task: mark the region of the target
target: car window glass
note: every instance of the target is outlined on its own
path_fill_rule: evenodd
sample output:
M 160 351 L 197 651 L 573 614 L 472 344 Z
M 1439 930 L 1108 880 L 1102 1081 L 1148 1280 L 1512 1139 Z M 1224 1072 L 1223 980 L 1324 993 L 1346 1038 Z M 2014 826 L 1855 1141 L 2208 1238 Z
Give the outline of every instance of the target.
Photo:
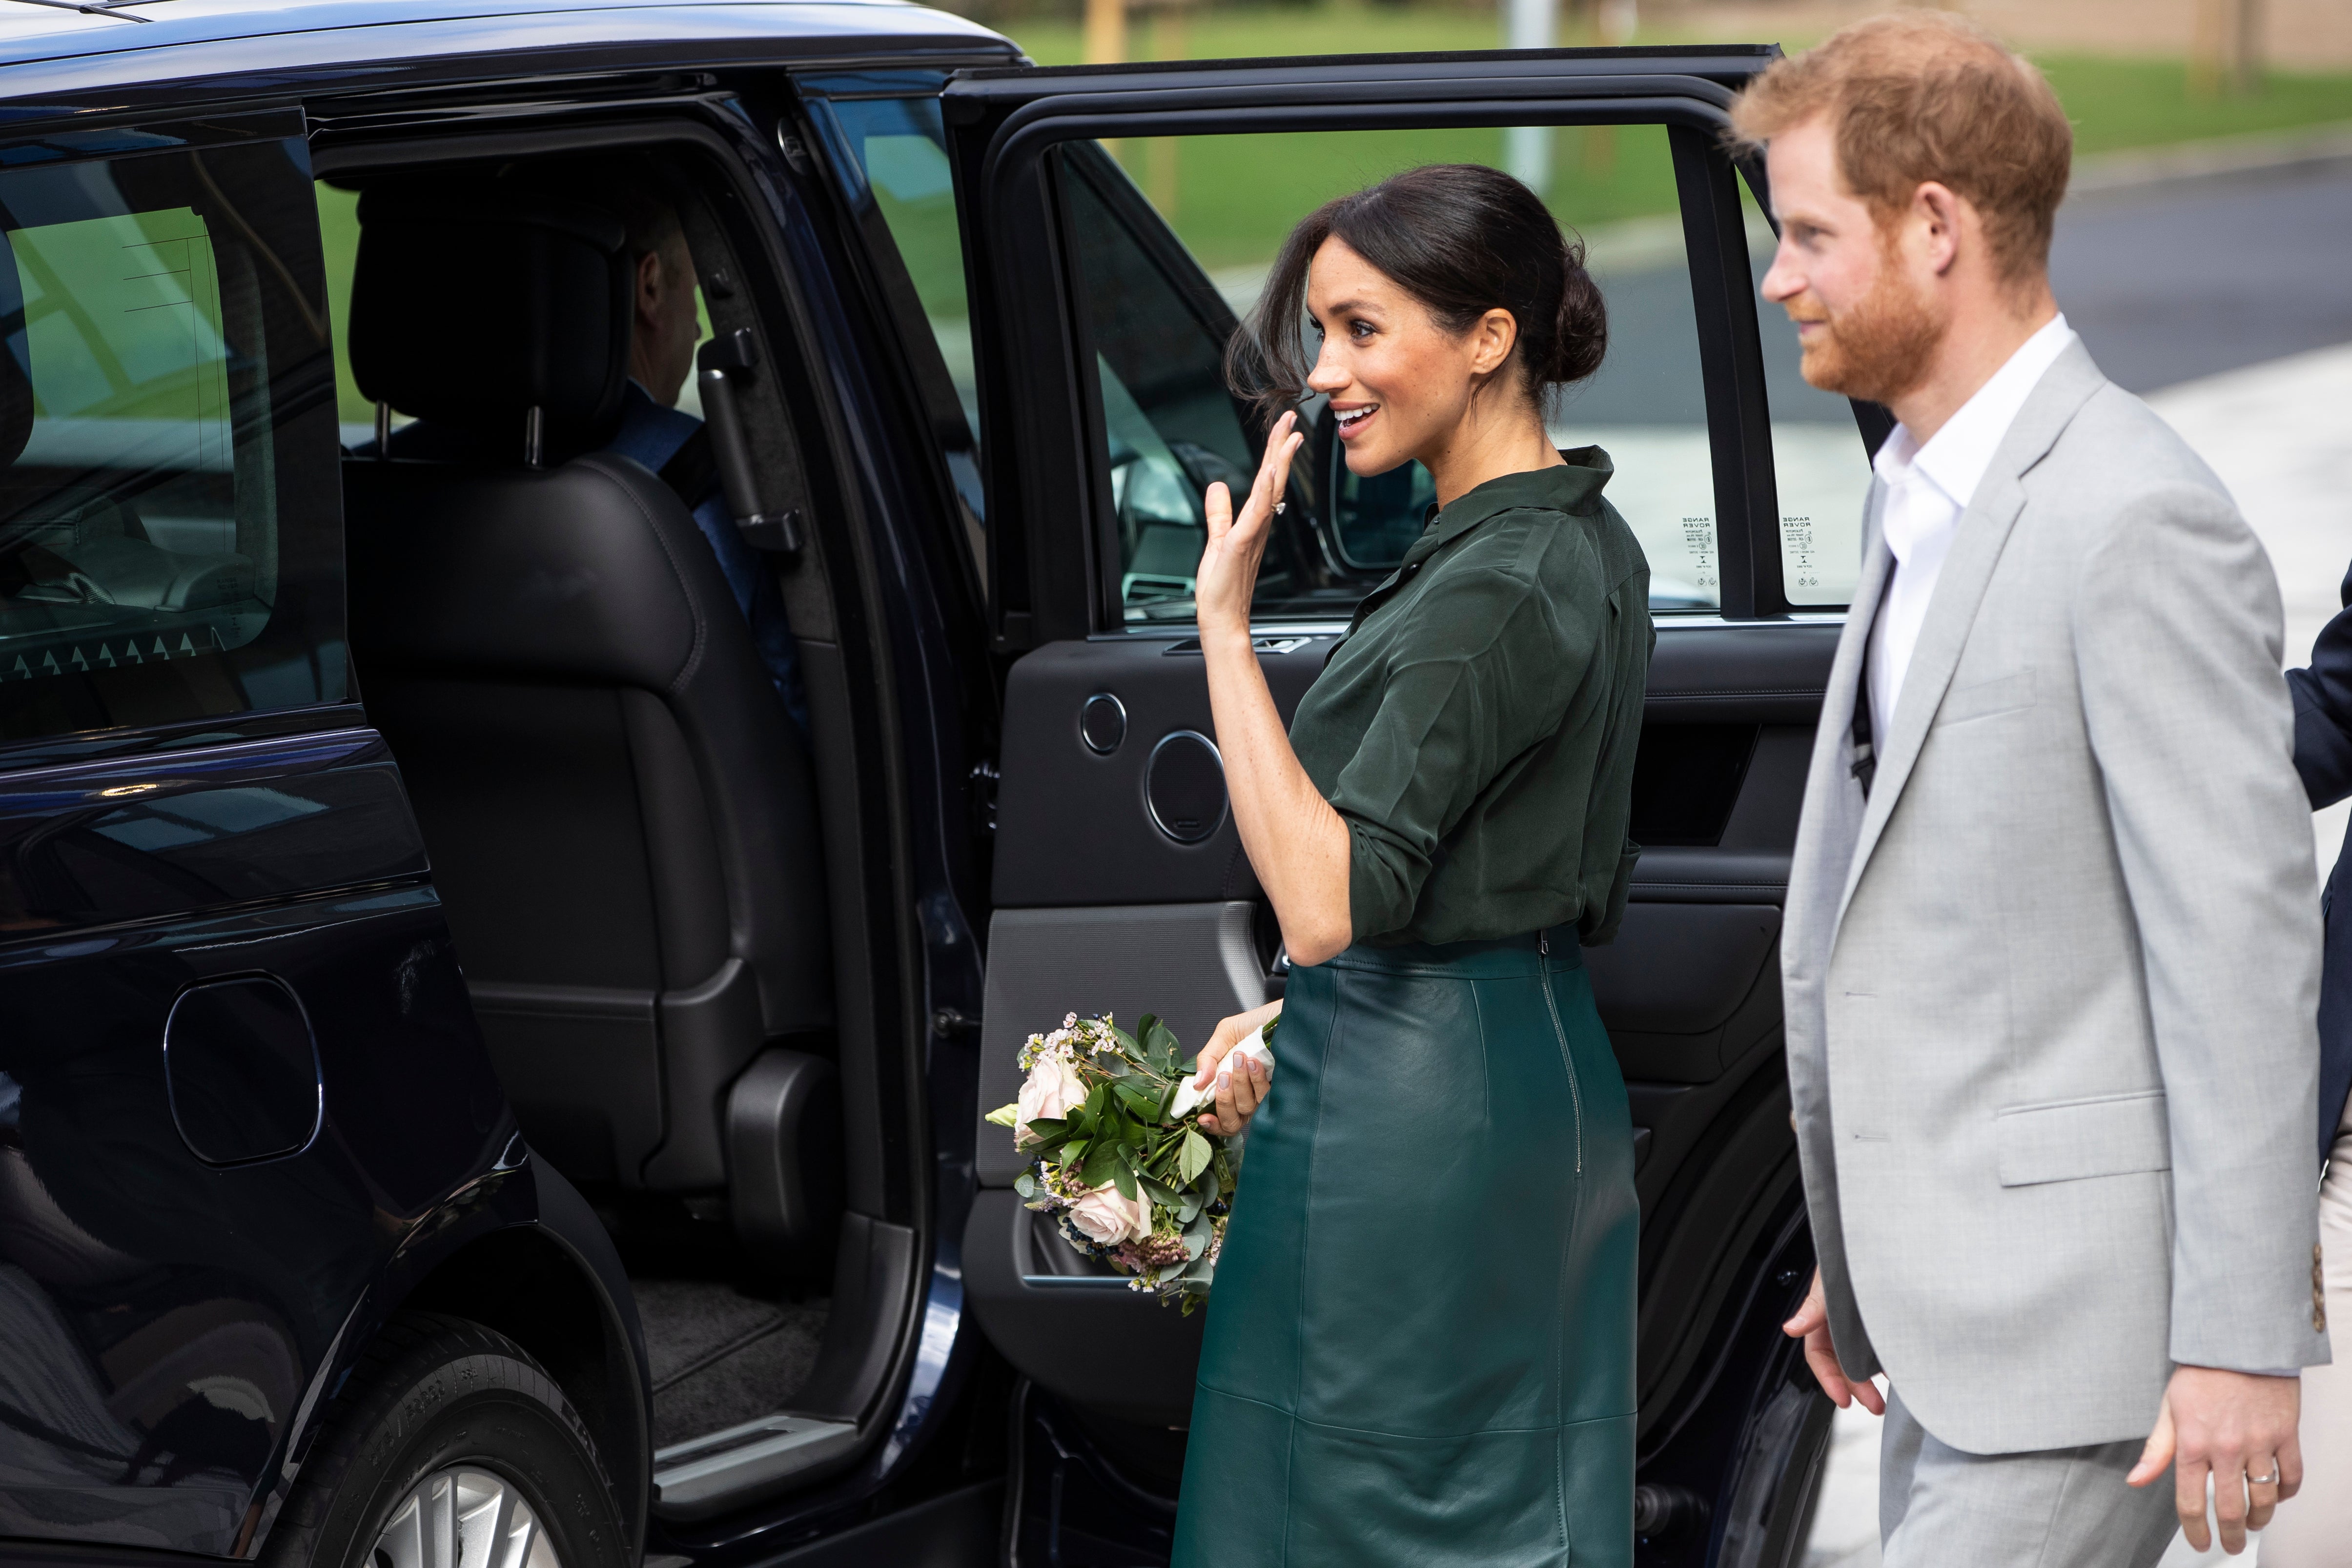
M 0 173 L 0 312 L 12 325 L 0 362 L 0 740 L 341 699 L 344 694 L 328 334 L 305 148 L 290 141 L 191 150 L 75 164 L 37 163 Z
M 1759 321 L 1780 515 L 1780 538 L 1786 597 L 1793 607 L 1839 608 L 1850 603 L 1859 578 L 1863 511 L 1871 476 L 1869 456 L 1847 399 L 1808 385 L 1801 371 L 1801 350 L 1794 328 L 1782 307 L 1759 299 Z M 1753 273 L 1759 287 L 1778 241 L 1743 182 L 1741 188 Z
M 976 443 L 980 422 L 961 232 L 940 104 L 935 96 L 825 99 L 819 104 L 855 157 L 919 304 L 924 328 L 936 344 L 962 414 L 963 429 L 948 433 L 946 455 L 959 492 L 976 517 L 985 515 Z
M 1201 495 L 1215 478 L 1242 486 L 1254 473 L 1261 439 L 1253 414 L 1226 390 L 1222 360 L 1232 320 L 1253 306 L 1284 233 L 1319 201 L 1444 153 L 1473 154 L 1499 131 L 1444 132 L 1465 142 L 1460 150 L 1388 131 L 1158 139 L 1122 145 L 1110 155 L 1087 145 L 1065 150 L 1062 187 L 1081 305 L 1097 354 L 1104 450 L 1116 519 L 1116 615 L 1129 626 L 1192 620 L 1192 570 L 1205 540 Z M 1696 320 L 1679 217 L 1669 211 L 1618 216 L 1624 208 L 1674 202 L 1671 156 L 1663 127 L 1611 127 L 1609 186 L 1592 204 L 1599 220 L 1580 224 L 1573 201 L 1554 200 L 1564 222 L 1589 234 L 1591 266 L 1611 309 L 1611 350 L 1600 374 L 1554 399 L 1548 423 L 1561 447 L 1601 445 L 1616 469 L 1606 493 L 1638 535 L 1651 561 L 1654 609 L 1710 610 L 1719 602 L 1713 474 Z M 1342 615 L 1394 568 L 1423 527 L 1434 486 L 1418 464 L 1376 477 L 1349 473 L 1321 399 L 1302 408 L 1309 438 L 1294 474 L 1294 505 L 1279 521 L 1260 574 L 1255 608 L 1260 618 Z M 1155 172 L 1173 167 L 1263 171 L 1286 193 L 1280 214 L 1255 198 L 1182 205 L 1163 230 L 1158 214 L 1179 187 Z M 1334 188 L 1300 183 L 1301 167 Z

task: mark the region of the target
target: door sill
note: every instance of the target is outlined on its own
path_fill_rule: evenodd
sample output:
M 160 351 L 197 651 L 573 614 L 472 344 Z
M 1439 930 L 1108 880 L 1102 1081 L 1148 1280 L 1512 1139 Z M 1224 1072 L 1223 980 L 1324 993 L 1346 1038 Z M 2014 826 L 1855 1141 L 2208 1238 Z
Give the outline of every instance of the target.
M 855 1423 L 816 1416 L 781 1413 L 656 1450 L 653 1478 L 656 1511 L 667 1519 L 691 1520 L 705 1517 L 855 1448 L 857 1438 Z

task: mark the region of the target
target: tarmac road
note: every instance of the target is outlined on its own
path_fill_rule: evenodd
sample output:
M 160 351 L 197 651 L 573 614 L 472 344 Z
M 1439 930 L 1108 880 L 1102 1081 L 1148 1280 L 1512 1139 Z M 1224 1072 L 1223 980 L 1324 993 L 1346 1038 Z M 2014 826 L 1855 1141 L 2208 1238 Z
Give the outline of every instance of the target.
M 2138 393 L 2352 340 L 2352 162 L 2210 177 L 2078 197 L 2060 214 L 2053 256 L 2053 284 L 2062 308 L 2110 379 Z

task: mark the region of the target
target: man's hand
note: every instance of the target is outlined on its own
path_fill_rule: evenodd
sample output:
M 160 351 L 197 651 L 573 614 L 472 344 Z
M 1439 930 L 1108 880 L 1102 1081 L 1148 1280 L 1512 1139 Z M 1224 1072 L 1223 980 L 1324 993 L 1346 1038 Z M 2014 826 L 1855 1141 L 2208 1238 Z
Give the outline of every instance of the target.
M 2177 1368 L 2168 1387 L 2154 1430 L 2127 1480 L 2135 1487 L 2151 1484 L 2170 1466 L 2175 1471 L 2176 1502 L 2184 1535 L 2196 1551 L 2208 1551 L 2212 1542 L 2206 1517 L 2207 1478 L 2212 1478 L 2215 1514 L 2223 1552 L 2234 1555 L 2245 1550 L 2247 1531 L 2266 1526 L 2277 1504 L 2298 1491 L 2303 1469 L 2297 1437 L 2300 1378 L 2268 1376 L 2185 1365 Z
M 1884 1416 L 1885 1409 L 1884 1397 L 1873 1381 L 1850 1379 L 1836 1356 L 1827 1322 L 1825 1297 L 1821 1274 L 1817 1267 L 1808 1294 L 1796 1314 L 1782 1325 L 1785 1334 L 1804 1340 L 1806 1359 L 1825 1393 L 1841 1410 L 1858 1399 L 1871 1413 Z

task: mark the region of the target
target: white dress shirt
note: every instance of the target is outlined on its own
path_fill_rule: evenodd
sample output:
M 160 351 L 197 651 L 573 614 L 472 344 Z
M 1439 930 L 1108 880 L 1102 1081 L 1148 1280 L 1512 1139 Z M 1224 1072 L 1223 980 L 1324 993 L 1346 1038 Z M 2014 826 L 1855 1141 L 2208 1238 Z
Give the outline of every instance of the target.
M 1873 737 L 1882 753 L 1906 674 L 1940 572 L 1960 520 L 2001 441 L 2040 379 L 2076 337 L 2061 313 L 2030 337 L 1923 446 L 1899 423 L 1874 459 L 1875 472 L 1887 486 L 1881 528 L 1895 563 L 1870 635 L 1868 671 Z

